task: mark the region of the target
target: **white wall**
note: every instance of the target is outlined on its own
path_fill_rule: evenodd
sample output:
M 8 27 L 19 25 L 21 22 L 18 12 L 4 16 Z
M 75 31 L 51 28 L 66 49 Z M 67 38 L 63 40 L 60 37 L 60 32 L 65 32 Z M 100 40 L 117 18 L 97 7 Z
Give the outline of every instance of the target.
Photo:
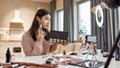
M 11 55 L 14 55 L 16 57 L 24 57 L 25 56 L 21 45 L 21 42 L 11 42 L 7 41 L 9 42 L 0 42 L 0 58 L 5 58 L 7 49 L 8 47 L 10 49 Z M 15 47 L 21 47 L 21 52 L 17 53 L 13 52 L 13 48 Z
M 0 0 L 0 34 L 4 34 L 2 35 L 5 37 L 1 37 L 5 39 L 6 35 L 8 32 L 10 25 L 11 20 L 15 17 L 15 11 L 16 9 L 20 10 L 20 18 L 24 21 L 23 25 L 26 31 L 27 30 L 30 28 L 30 27 L 34 17 L 34 15 L 38 8 L 44 8 L 50 11 L 50 3 L 42 3 L 44 2 L 41 3 L 36 1 L 28 0 Z

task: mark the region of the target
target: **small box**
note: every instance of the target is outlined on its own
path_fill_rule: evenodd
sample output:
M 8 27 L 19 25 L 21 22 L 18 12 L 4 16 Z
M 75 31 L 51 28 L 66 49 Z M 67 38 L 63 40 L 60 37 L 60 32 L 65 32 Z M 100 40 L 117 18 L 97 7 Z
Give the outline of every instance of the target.
M 14 47 L 13 50 L 14 53 L 20 53 L 21 51 L 21 47 Z

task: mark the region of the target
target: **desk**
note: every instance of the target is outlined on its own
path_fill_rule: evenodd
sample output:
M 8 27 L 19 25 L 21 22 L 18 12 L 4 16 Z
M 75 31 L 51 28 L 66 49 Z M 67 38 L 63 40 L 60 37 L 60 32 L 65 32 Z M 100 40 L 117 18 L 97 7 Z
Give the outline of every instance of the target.
M 48 58 L 52 58 L 52 55 L 44 55 L 40 56 L 36 56 L 24 57 L 15 57 L 15 59 L 11 61 L 14 62 L 23 62 L 32 63 L 41 64 L 45 64 L 45 63 Z M 80 68 L 80 67 L 69 65 L 58 65 L 58 68 Z M 5 58 L 0 58 L 0 62 L 3 63 L 5 63 Z M 61 56 L 60 54 L 59 56 Z M 61 61 L 63 61 L 62 59 Z
M 23 62 L 32 63 L 41 64 L 45 64 L 46 60 L 49 58 L 53 58 L 53 56 L 62 56 L 62 54 L 58 54 L 54 55 L 48 55 L 36 56 L 22 57 L 15 57 L 15 59 L 10 60 L 13 62 Z M 68 64 L 64 65 L 59 64 L 57 68 L 82 68 L 84 67 L 80 67 L 71 65 L 66 65 Z M 83 58 L 84 59 L 86 57 L 74 56 L 70 56 L 73 58 Z M 0 62 L 3 63 L 5 63 L 5 58 L 0 58 Z M 65 60 L 62 58 L 58 61 L 61 62 Z M 70 60 L 68 59 L 70 58 L 66 59 L 66 60 Z M 102 68 L 102 67 L 101 66 L 101 68 Z

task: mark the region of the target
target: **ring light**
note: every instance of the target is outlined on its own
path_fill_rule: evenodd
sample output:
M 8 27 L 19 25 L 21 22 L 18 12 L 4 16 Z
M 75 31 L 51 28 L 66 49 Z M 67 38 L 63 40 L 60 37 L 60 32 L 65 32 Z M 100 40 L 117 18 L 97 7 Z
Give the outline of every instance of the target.
M 96 20 L 98 27 L 102 27 L 103 23 L 103 11 L 101 6 L 99 4 L 96 8 L 96 13 L 95 11 L 96 15 Z M 98 12 L 99 14 L 100 12 L 100 20 L 99 17 Z

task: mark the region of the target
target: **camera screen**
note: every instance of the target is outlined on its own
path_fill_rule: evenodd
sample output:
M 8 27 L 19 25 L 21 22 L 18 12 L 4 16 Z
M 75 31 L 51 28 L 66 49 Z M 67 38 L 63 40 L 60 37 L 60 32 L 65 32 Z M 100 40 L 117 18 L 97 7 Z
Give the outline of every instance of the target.
M 96 36 L 94 35 L 86 35 L 86 41 L 90 43 L 96 43 Z

